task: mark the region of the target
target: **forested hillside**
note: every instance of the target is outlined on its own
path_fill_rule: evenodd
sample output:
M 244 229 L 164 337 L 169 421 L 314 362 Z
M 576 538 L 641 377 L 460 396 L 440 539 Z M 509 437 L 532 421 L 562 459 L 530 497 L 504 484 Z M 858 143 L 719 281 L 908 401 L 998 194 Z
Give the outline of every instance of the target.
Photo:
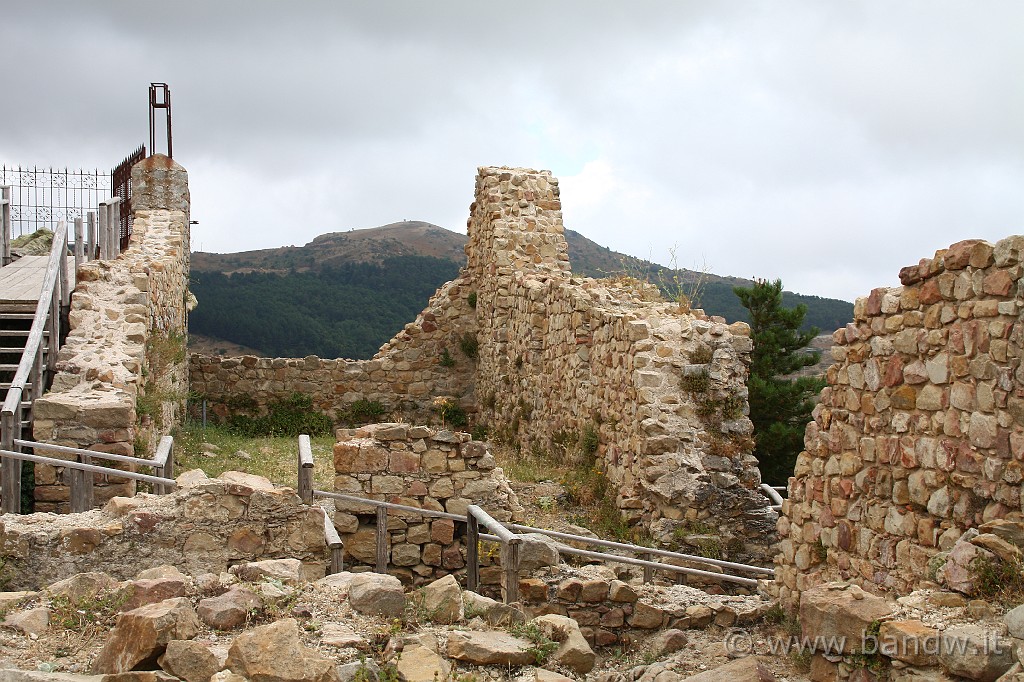
M 407 323 L 413 321 L 439 286 L 455 277 L 465 262 L 463 252 L 466 236 L 423 222 L 410 221 L 377 228 L 321 235 L 305 246 L 227 254 L 193 253 L 191 288 L 200 305 L 190 314 L 189 332 L 255 349 L 266 356 L 299 357 L 312 354 L 324 357 L 369 358 Z M 691 294 L 696 279 L 702 281 L 696 306 L 730 321 L 745 320 L 747 314 L 731 287 L 751 285 L 750 280 L 684 270 L 673 270 L 606 249 L 572 230 L 565 230 L 573 273 L 597 277 L 625 274 L 665 285 L 667 296 L 673 297 L 673 288 Z M 852 306 L 849 302 L 785 292 L 785 305 L 807 304 L 806 323 L 828 334 L 852 320 Z
M 190 315 L 190 331 L 255 348 L 271 357 L 301 357 L 312 354 L 322 357 L 368 358 L 424 308 L 429 298 L 441 284 L 457 277 L 459 266 L 452 261 L 432 257 L 406 255 L 386 258 L 379 264 L 357 262 L 326 266 L 318 270 L 284 272 L 258 272 L 226 274 L 208 271 L 193 271 L 191 288 L 200 304 Z

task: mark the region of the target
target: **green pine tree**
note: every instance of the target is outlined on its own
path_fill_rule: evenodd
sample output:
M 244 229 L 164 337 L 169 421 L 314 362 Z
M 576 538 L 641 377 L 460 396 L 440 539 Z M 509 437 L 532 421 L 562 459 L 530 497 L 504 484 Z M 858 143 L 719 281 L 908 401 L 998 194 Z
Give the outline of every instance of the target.
M 749 313 L 753 346 L 748 383 L 750 413 L 756 445 L 754 453 L 758 460 L 763 481 L 773 485 L 784 485 L 793 473 L 797 456 L 802 449 L 805 426 L 810 422 L 814 396 L 825 386 L 825 380 L 814 377 L 786 378 L 802 368 L 819 362 L 820 353 L 801 352 L 819 332 L 817 328 L 800 332 L 807 309 L 803 304 L 787 309 L 782 306 L 782 281 L 755 280 L 753 287 L 736 287 L 732 289 Z

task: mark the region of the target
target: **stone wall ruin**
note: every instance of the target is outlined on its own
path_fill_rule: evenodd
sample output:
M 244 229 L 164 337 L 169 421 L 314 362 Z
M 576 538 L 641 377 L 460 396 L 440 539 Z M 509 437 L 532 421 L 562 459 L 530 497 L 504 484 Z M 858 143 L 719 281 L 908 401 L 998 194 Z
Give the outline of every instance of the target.
M 468 434 L 395 423 L 383 423 L 350 430 L 341 429 L 334 449 L 335 491 L 348 495 L 458 515 L 464 519 L 469 504 L 478 504 L 500 521 L 509 521 L 522 509 L 485 443 L 471 440 Z M 466 565 L 465 522 L 393 510 L 388 513 L 387 554 L 392 573 L 407 583 L 421 583 L 461 570 Z M 376 557 L 376 509 L 356 502 L 335 500 L 334 522 L 344 543 L 346 565 L 374 566 Z M 497 584 L 498 573 L 484 569 L 482 578 L 485 584 Z M 485 555 L 484 567 L 492 563 Z
M 493 434 L 523 449 L 566 455 L 566 443 L 579 442 L 585 433 L 597 436 L 596 461 L 617 492 L 615 503 L 629 521 L 650 528 L 658 540 L 671 544 L 693 524 L 713 525 L 723 536 L 725 554 L 731 558 L 754 558 L 771 543 L 775 517 L 758 488 L 760 482 L 752 447 L 745 381 L 751 346 L 748 327 L 662 301 L 651 286 L 626 278 L 616 281 L 574 277 L 570 269 L 560 207 L 558 180 L 544 170 L 480 168 L 468 224 L 467 267 L 431 299 L 427 309 L 368 361 L 343 360 L 191 357 L 191 386 L 223 415 L 243 396 L 260 410 L 298 390 L 313 396 L 316 405 L 339 423 L 356 399 L 381 400 L 394 418 L 420 423 L 432 415 L 432 400 L 449 395 Z M 442 361 L 446 354 L 455 359 L 454 367 Z
M 856 302 L 853 322 L 834 333 L 833 367 L 805 435 L 805 451 L 800 454 L 778 528 L 781 540 L 776 579 L 785 602 L 795 604 L 801 593 L 823 582 L 842 580 L 856 583 L 871 591 L 904 594 L 942 578 L 944 552 L 953 548 L 966 530 L 999 520 L 1022 521 L 1021 487 L 1024 455 L 1024 325 L 1021 320 L 1024 236 L 1013 236 L 993 244 L 978 240 L 961 241 L 900 271 L 901 287 L 876 289 Z
M 134 223 L 130 246 L 116 259 L 85 262 L 78 268 L 69 316 L 70 332 L 57 358 L 56 372 L 51 389 L 33 403 L 33 434 L 35 441 L 130 456 L 151 457 L 161 436 L 166 435 L 179 418 L 188 388 L 186 350 L 189 262 L 189 219 L 187 174 L 182 167 L 161 154 L 140 161 L 132 170 Z M 69 492 L 66 470 L 38 463 L 35 467 L 36 511 L 68 511 Z M 95 493 L 98 504 L 115 495 L 132 495 L 135 483 L 122 479 L 97 477 Z

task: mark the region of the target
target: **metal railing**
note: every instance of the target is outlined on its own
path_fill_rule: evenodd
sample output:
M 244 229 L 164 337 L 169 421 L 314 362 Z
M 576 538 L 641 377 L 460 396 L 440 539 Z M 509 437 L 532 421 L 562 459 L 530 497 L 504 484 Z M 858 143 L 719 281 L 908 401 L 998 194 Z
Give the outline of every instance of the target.
M 773 569 L 717 559 L 560 532 L 512 523 L 498 522 L 477 505 L 469 505 L 465 516 L 315 489 L 313 478 L 314 462 L 308 436 L 299 436 L 298 475 L 298 492 L 304 503 L 312 504 L 315 497 L 363 504 L 376 510 L 376 553 L 374 570 L 379 573 L 387 572 L 387 511 L 393 510 L 466 523 L 467 568 L 466 589 L 475 590 L 479 585 L 479 540 L 501 543 L 506 604 L 518 600 L 518 578 L 522 538 L 519 533 L 538 533 L 560 540 L 589 544 L 629 552 L 646 558 L 618 555 L 581 549 L 559 543 L 558 552 L 609 562 L 635 565 L 644 568 L 644 582 L 652 582 L 655 570 L 754 587 L 758 586 L 758 578 L 723 572 L 727 570 L 768 578 L 775 578 Z M 655 556 L 699 565 L 718 570 L 709 570 L 654 561 Z M 341 553 L 339 549 L 332 549 L 332 572 L 334 564 L 334 552 Z M 491 533 L 480 533 L 480 523 Z M 327 520 L 336 537 L 340 539 L 331 522 Z M 342 565 L 339 557 L 337 564 L 339 571 Z
M 771 509 L 777 512 L 781 512 L 782 506 L 784 501 L 779 492 L 786 492 L 786 487 L 782 486 L 771 486 L 765 483 L 760 483 L 760 489 L 771 502 Z
M 160 441 L 155 455 L 152 460 L 16 439 L 12 446 L 76 456 L 80 461 L 73 461 L 30 454 L 5 447 L 0 450 L 0 458 L 2 462 L 3 486 L 2 509 L 3 513 L 20 513 L 21 491 L 20 482 L 20 461 L 27 461 L 70 469 L 70 509 L 72 513 L 87 511 L 94 506 L 93 484 L 94 478 L 93 473 L 151 483 L 156 494 L 167 494 L 173 491 L 177 484 L 173 477 L 174 467 L 173 437 L 165 436 Z M 92 459 L 105 460 L 151 467 L 158 475 L 149 475 L 109 468 L 92 464 Z M 11 481 L 9 471 L 18 471 L 18 477 Z M 11 465 L 17 463 L 17 468 Z

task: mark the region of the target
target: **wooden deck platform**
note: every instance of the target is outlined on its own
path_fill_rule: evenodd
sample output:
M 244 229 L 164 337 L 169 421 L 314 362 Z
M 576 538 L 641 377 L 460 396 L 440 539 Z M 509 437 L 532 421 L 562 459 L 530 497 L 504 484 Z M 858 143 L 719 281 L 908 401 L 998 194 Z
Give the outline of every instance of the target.
M 49 256 L 25 256 L 0 269 L 0 305 L 31 304 L 36 304 L 40 294 Z M 74 257 L 68 257 L 68 268 L 69 288 L 73 290 L 75 283 L 74 279 L 75 273 Z

